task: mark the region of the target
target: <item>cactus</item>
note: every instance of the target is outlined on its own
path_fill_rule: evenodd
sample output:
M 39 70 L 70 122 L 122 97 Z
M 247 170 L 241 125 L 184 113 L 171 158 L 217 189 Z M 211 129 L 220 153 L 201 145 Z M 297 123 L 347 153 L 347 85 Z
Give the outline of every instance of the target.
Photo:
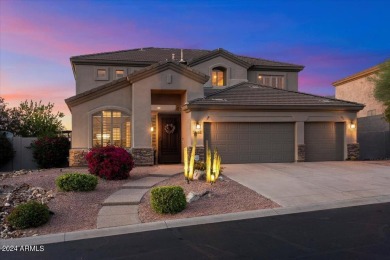
M 211 154 L 210 150 L 208 146 L 208 141 L 206 141 L 206 148 L 205 152 L 206 160 L 205 159 L 206 167 L 206 182 L 210 182 L 211 180 Z
M 221 158 L 219 154 L 217 154 L 216 164 L 215 175 L 215 180 L 217 180 L 219 176 L 221 168 Z
M 184 174 L 185 178 L 187 181 L 188 183 L 188 179 L 189 171 L 188 173 L 189 168 L 188 159 L 188 149 L 186 146 L 184 149 Z
M 194 135 L 194 139 L 191 154 L 189 165 L 188 179 L 191 180 L 193 180 L 194 169 L 195 157 L 196 150 L 197 136 L 195 131 Z
M 206 151 L 206 182 L 211 182 L 211 152 L 209 148 L 207 146 Z

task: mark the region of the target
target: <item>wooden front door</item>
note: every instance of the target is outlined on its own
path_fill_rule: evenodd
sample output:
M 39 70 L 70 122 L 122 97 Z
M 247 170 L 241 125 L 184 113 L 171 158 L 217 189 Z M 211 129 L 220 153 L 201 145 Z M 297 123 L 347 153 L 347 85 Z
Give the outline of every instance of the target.
M 181 114 L 158 114 L 159 122 L 159 126 L 158 124 L 159 132 L 159 136 L 158 159 L 159 163 L 163 164 L 166 163 L 181 163 Z

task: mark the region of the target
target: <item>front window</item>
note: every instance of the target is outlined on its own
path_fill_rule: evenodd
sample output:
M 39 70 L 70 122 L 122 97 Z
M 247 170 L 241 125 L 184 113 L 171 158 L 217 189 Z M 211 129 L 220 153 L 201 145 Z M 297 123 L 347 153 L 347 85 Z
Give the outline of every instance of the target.
M 127 148 L 131 147 L 131 129 L 130 116 L 122 112 L 113 110 L 108 110 L 99 112 L 93 115 L 93 146 L 103 146 L 112 145 Z
M 212 86 L 226 86 L 226 69 L 222 67 L 217 67 L 212 70 Z
M 284 76 L 276 75 L 264 75 L 260 74 L 259 73 L 257 82 L 260 84 L 267 86 L 269 86 L 282 89 L 284 88 Z

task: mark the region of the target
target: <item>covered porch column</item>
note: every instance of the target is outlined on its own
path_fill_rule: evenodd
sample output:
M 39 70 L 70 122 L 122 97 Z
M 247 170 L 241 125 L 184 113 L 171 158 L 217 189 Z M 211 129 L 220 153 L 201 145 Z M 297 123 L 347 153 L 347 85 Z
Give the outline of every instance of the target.
M 296 121 L 295 134 L 296 146 L 295 161 L 298 162 L 304 162 L 305 160 L 305 149 L 304 130 L 304 122 L 302 121 L 298 121 L 297 123 Z
M 133 156 L 136 165 L 154 165 L 154 152 L 152 147 L 150 127 L 151 127 L 151 92 L 149 88 L 143 88 L 140 86 L 133 87 L 132 104 L 132 147 L 131 152 Z

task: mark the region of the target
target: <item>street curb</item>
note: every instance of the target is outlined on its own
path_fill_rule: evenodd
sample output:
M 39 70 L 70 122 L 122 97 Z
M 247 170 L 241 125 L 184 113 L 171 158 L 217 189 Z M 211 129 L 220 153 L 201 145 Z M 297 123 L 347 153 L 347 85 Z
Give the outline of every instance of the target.
M 85 239 L 102 237 L 119 235 L 174 228 L 188 226 L 208 224 L 231 221 L 283 215 L 323 210 L 375 204 L 390 202 L 390 195 L 383 196 L 376 196 L 349 200 L 345 200 L 322 204 L 315 204 L 299 207 L 290 207 L 267 209 L 240 212 L 190 218 L 137 224 L 125 226 L 88 230 L 69 232 L 31 237 L 11 239 L 0 239 L 0 246 L 6 245 L 10 246 L 33 245 L 39 245 L 73 241 Z

